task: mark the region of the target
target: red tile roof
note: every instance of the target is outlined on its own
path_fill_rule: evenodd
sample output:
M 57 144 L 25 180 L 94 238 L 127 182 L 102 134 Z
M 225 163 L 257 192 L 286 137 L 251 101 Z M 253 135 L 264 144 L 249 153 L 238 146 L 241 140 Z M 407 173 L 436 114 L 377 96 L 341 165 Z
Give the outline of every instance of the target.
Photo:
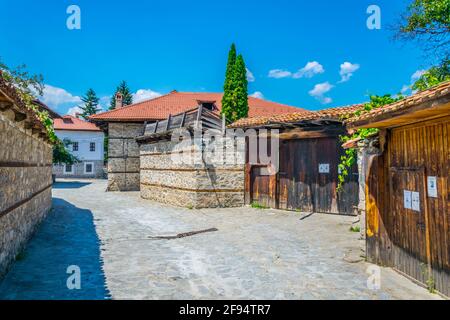
M 331 120 L 340 120 L 351 115 L 358 110 L 363 107 L 363 104 L 357 104 L 348 106 L 325 109 L 317 111 L 306 111 L 276 115 L 267 117 L 250 117 L 241 119 L 230 125 L 230 127 L 234 128 L 243 127 L 254 127 L 267 125 L 271 124 L 288 123 L 293 123 L 308 120 L 330 119 Z
M 349 127 L 369 126 L 384 119 L 384 120 L 398 116 L 398 112 L 408 112 L 415 107 L 428 102 L 436 101 L 444 97 L 450 97 L 450 81 L 447 81 L 428 89 L 414 94 L 401 100 L 385 106 L 371 110 L 370 112 L 364 113 L 356 117 L 351 118 L 346 121 Z M 431 109 L 434 105 L 426 107 Z
M 54 119 L 54 129 L 57 130 L 82 131 L 101 131 L 101 129 L 99 128 L 94 124 L 75 117 L 68 115 L 66 115 L 61 118 L 58 118 Z
M 158 120 L 166 119 L 171 114 L 178 114 L 194 108 L 198 106 L 200 102 L 214 102 L 218 109 L 221 110 L 222 93 L 205 93 L 183 92 L 174 91 L 170 93 L 154 99 L 144 101 L 110 111 L 105 112 L 89 117 L 94 121 L 135 121 Z M 249 117 L 264 116 L 271 116 L 277 114 L 283 114 L 297 112 L 306 110 L 298 108 L 264 100 L 252 97 L 249 97 Z

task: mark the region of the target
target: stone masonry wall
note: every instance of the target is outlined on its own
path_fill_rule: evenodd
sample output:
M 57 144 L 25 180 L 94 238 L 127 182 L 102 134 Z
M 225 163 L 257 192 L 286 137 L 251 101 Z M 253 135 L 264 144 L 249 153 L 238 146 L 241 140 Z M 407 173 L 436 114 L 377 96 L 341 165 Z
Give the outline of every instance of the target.
M 143 128 L 143 124 L 139 123 L 109 123 L 108 166 L 108 191 L 138 191 L 140 188 L 139 167 L 140 169 L 139 147 L 135 139 L 138 136 L 142 135 Z
M 238 207 L 244 205 L 244 165 L 243 160 L 235 164 L 227 164 L 221 163 L 213 165 L 207 165 L 201 162 L 203 150 L 194 146 L 183 147 L 184 154 L 198 160 L 191 163 L 183 163 L 175 160 L 173 151 L 174 143 L 169 141 L 162 141 L 155 143 L 140 145 L 141 165 L 141 173 L 140 178 L 142 198 L 183 207 L 196 208 L 223 207 Z
M 24 130 L 24 124 L 13 121 L 14 116 L 7 111 L 0 113 L 0 278 L 4 275 L 11 263 L 32 235 L 36 227 L 43 219 L 51 208 L 52 158 L 52 147 L 42 139 L 32 135 L 32 130 Z

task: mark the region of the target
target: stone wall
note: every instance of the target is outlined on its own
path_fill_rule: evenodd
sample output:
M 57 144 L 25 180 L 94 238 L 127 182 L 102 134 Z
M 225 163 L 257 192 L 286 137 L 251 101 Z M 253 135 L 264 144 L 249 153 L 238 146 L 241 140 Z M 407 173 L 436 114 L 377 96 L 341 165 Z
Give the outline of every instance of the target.
M 193 145 L 182 148 L 184 155 L 193 161 L 179 161 L 180 154 L 174 151 L 175 143 L 168 141 L 160 141 L 155 143 L 143 143 L 140 147 L 141 169 L 140 181 L 142 198 L 183 207 L 196 208 L 221 207 L 236 207 L 244 205 L 244 157 L 235 163 L 216 163 L 212 165 L 208 165 L 201 161 L 205 150 Z
M 90 160 L 88 161 L 82 161 L 73 165 L 73 174 L 68 174 L 64 173 L 64 165 L 53 165 L 53 174 L 55 174 L 57 178 L 102 178 L 105 176 L 104 171 L 104 160 Z M 92 163 L 94 167 L 92 173 L 85 173 L 85 163 Z
M 108 126 L 109 133 L 108 152 L 108 191 L 138 191 L 140 188 L 139 167 L 140 169 L 139 147 L 135 139 L 138 136 L 142 135 L 143 129 L 143 123 L 109 123 Z
M 43 219 L 51 208 L 52 158 L 52 147 L 37 134 L 31 129 L 25 129 L 25 121 L 16 122 L 12 111 L 2 111 L 0 115 L 0 277 L 7 271 L 8 267 L 32 235 L 36 227 Z

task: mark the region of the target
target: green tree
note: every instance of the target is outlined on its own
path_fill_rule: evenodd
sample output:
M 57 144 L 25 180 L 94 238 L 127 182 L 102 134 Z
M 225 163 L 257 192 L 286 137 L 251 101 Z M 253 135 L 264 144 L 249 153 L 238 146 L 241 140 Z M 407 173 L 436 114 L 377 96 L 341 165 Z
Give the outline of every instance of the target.
M 111 98 L 111 100 L 109 110 L 111 110 L 115 109 L 116 105 L 116 95 L 119 91 L 122 94 L 123 98 L 123 105 L 129 105 L 133 103 L 133 99 L 132 94 L 129 88 L 127 83 L 123 80 L 116 89 L 116 90 L 114 94 Z
M 397 28 L 397 38 L 405 40 L 411 40 L 416 41 L 423 46 L 429 57 L 436 58 L 440 62 L 448 60 L 449 56 L 450 34 L 450 0 L 414 0 L 407 8 L 406 12 L 403 16 L 403 20 Z
M 226 69 L 224 87 L 224 91 L 222 101 L 222 113 L 226 118 L 231 120 L 231 117 L 234 104 L 233 100 L 234 86 L 234 72 L 236 61 L 236 48 L 234 42 L 230 48 L 228 56 L 228 60 Z
M 86 95 L 80 99 L 84 102 L 84 106 L 79 106 L 82 110 L 82 112 L 81 116 L 85 119 L 86 119 L 90 116 L 97 113 L 100 109 L 98 107 L 99 99 L 96 94 L 94 90 L 91 87 L 86 93 Z
M 72 144 L 71 140 L 66 140 L 62 141 L 58 139 L 58 140 L 53 146 L 53 164 L 71 164 L 78 163 L 79 159 L 73 155 L 72 155 L 68 149 L 68 146 Z
M 241 54 L 237 57 L 236 53 L 236 49 L 233 43 L 229 52 L 224 85 L 224 94 L 222 100 L 222 113 L 229 121 L 235 121 L 248 115 L 248 85 L 246 68 L 243 56 Z
M 438 84 L 445 81 L 450 81 L 450 60 L 445 60 L 441 65 L 432 67 L 427 71 L 412 85 L 412 89 L 415 90 L 422 91 Z
M 248 116 L 248 109 L 249 111 L 248 102 L 248 82 L 246 74 L 246 68 L 243 56 L 240 54 L 237 58 L 235 66 L 234 75 L 234 82 L 235 86 L 234 91 L 234 97 L 235 105 L 232 113 L 231 120 L 234 121 Z

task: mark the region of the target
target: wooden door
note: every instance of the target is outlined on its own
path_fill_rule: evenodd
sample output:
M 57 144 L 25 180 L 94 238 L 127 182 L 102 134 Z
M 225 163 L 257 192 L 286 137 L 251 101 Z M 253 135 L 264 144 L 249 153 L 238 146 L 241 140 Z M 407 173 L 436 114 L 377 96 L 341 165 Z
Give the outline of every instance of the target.
M 308 139 L 286 140 L 280 144 L 280 165 L 278 183 L 279 205 L 280 209 L 296 210 L 304 212 L 312 212 L 342 214 L 354 214 L 354 208 L 358 202 L 358 173 L 356 164 L 351 168 L 348 182 L 344 184 L 342 192 L 337 193 L 338 173 L 338 165 L 343 152 L 338 137 L 325 137 Z
M 402 168 L 390 167 L 390 193 L 392 197 L 391 205 L 392 223 L 395 227 L 391 234 L 391 239 L 396 249 L 392 251 L 392 256 L 394 267 L 407 274 L 425 283 L 427 270 L 427 252 L 429 252 L 429 245 L 427 237 L 427 229 L 426 204 L 427 198 L 424 183 L 424 168 Z
M 278 201 L 280 209 L 292 210 L 296 210 L 304 212 L 314 212 L 313 189 L 314 185 L 313 180 L 317 172 L 313 170 L 316 155 L 315 148 L 316 144 L 314 139 L 302 139 L 300 140 L 287 140 L 281 141 L 280 148 L 280 164 L 278 178 Z
M 248 177 L 250 181 L 247 188 L 250 199 L 247 203 L 257 203 L 261 205 L 275 208 L 305 212 L 312 212 L 342 214 L 354 214 L 354 208 L 358 202 L 358 173 L 356 164 L 350 171 L 349 180 L 344 186 L 342 192 L 337 193 L 338 173 L 338 165 L 343 152 L 338 137 L 331 137 L 300 139 L 281 140 L 279 152 L 279 170 L 277 174 L 271 176 L 266 174 L 267 168 L 263 166 L 250 166 Z M 320 166 L 325 166 L 326 170 L 320 170 Z
M 251 199 L 251 203 L 266 207 L 277 208 L 276 199 L 276 195 L 273 189 L 275 187 L 273 181 L 275 177 L 270 175 L 267 166 L 252 166 L 250 177 L 250 186 L 251 190 L 250 195 Z

